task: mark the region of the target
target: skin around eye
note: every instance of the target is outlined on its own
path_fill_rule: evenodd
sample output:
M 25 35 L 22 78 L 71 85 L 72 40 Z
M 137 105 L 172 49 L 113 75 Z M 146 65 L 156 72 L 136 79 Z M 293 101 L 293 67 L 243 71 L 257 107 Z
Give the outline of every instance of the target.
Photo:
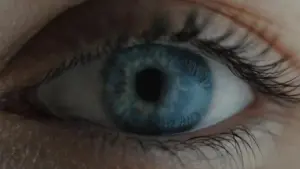
M 7 63 L 20 48 L 36 33 L 49 21 L 57 15 L 63 11 L 71 7 L 81 3 L 83 0 L 69 0 L 56 1 L 58 0 L 50 1 L 41 1 L 37 2 L 29 0 L 30 1 L 22 1 L 18 0 L 14 1 L 5 0 L 1 2 L 4 4 L 0 6 L 0 12 L 1 31 L 0 35 L 1 39 L 0 44 L 0 59 L 1 57 L 0 67 L 1 71 Z M 28 5 L 33 3 L 35 4 L 34 6 Z M 6 17 L 10 16 L 8 20 Z
M 104 165 L 107 168 L 127 168 L 173 168 L 177 167 L 188 168 L 199 168 L 197 167 L 208 168 L 212 165 L 216 166 L 221 163 L 219 159 L 207 161 L 208 155 L 199 157 L 199 153 L 191 149 L 198 149 L 192 146 L 200 142 L 183 138 L 181 138 L 183 142 L 189 143 L 189 149 L 183 149 L 186 151 L 177 151 L 188 144 L 177 144 L 169 140 L 148 140 L 147 144 L 137 146 L 140 140 L 132 138 L 125 137 L 121 135 L 104 132 L 100 130 L 95 129 L 89 132 L 84 132 L 84 127 L 74 131 L 74 128 L 57 123 L 47 124 L 46 125 L 35 121 L 27 120 L 20 122 L 20 117 L 9 115 L 2 119 L 1 128 L 6 130 L 1 132 L 6 134 L 1 144 L 7 145 L 2 152 L 8 155 L 14 152 L 14 156 L 7 161 L 3 160 L 2 165 L 6 168 L 18 168 L 17 164 L 22 164 L 28 168 L 53 168 L 59 166 L 58 168 L 81 168 L 85 167 L 92 168 L 97 168 Z M 265 151 L 272 142 L 270 138 L 263 140 L 269 144 L 263 144 L 260 139 L 258 143 Z M 39 41 L 32 40 L 31 48 L 23 51 L 35 51 L 37 47 L 33 45 Z M 202 146 L 200 150 L 211 153 L 213 148 Z M 263 125 L 269 126 L 271 122 L 271 132 L 274 128 L 274 120 L 269 123 Z M 269 111 L 279 111 L 272 105 Z M 25 148 L 30 151 L 26 154 L 22 153 Z M 266 134 L 260 130 L 256 131 L 261 135 Z M 215 158 L 215 154 L 211 154 L 211 158 Z M 19 162 L 26 157 L 23 163 Z M 172 147 L 169 152 L 165 150 Z M 141 159 L 135 157 L 146 157 Z M 28 143 L 38 143 L 33 145 Z M 30 52 L 26 53 L 28 57 Z M 65 54 L 70 56 L 73 54 Z M 37 153 L 37 158 L 34 157 Z M 21 66 L 17 64 L 16 67 Z M 33 161 L 30 159 L 37 159 Z M 145 149 L 142 148 L 144 145 Z

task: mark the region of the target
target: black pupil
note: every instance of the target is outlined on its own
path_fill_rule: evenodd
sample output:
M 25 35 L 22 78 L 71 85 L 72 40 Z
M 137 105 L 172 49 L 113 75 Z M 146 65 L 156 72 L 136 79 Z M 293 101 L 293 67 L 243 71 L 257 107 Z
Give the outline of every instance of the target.
M 155 68 L 147 68 L 137 73 L 136 78 L 136 91 L 139 97 L 145 101 L 151 102 L 155 102 L 159 101 L 162 96 L 162 94 L 165 84 L 165 74 L 161 71 Z

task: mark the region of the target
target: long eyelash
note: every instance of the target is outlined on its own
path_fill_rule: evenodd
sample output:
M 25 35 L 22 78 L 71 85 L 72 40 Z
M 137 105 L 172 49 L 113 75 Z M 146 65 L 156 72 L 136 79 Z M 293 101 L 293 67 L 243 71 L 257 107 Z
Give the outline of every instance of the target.
M 211 18 L 205 19 L 198 27 L 198 35 L 195 30 L 197 28 L 196 19 L 193 12 L 188 18 L 183 29 L 181 31 L 174 34 L 172 39 L 179 41 L 188 41 L 190 45 L 192 45 L 202 51 L 216 54 L 218 59 L 224 62 L 227 66 L 235 75 L 248 83 L 259 92 L 268 96 L 274 101 L 283 105 L 287 103 L 296 103 L 300 102 L 300 93 L 294 93 L 300 86 L 298 75 L 292 78 L 283 82 L 277 80 L 284 75 L 288 74 L 289 68 L 281 68 L 284 63 L 289 60 L 282 58 L 268 64 L 259 66 L 242 56 L 242 53 L 254 46 L 253 42 L 249 38 L 249 32 L 244 35 L 238 42 L 230 46 L 221 45 L 221 42 L 231 38 L 235 34 L 235 30 L 231 27 L 221 36 L 211 39 L 202 39 L 197 37 L 209 26 Z M 249 58 L 261 58 L 272 50 L 272 44 L 277 40 L 276 36 L 273 41 L 257 55 Z
M 235 35 L 236 31 L 234 27 L 229 27 L 223 35 L 210 39 L 199 38 L 202 33 L 209 28 L 215 16 L 209 14 L 198 24 L 196 24 L 198 13 L 192 10 L 188 16 L 181 31 L 169 34 L 170 25 L 167 19 L 160 17 L 155 18 L 151 27 L 151 29 L 143 32 L 138 40 L 147 43 L 155 42 L 161 38 L 167 36 L 170 42 L 181 43 L 186 43 L 186 42 L 202 51 L 215 54 L 218 60 L 221 60 L 235 75 L 248 83 L 257 91 L 267 96 L 272 100 L 283 105 L 289 103 L 296 103 L 300 102 L 300 93 L 295 93 L 296 90 L 300 85 L 298 77 L 295 77 L 280 83 L 277 79 L 288 73 L 289 69 L 281 68 L 279 67 L 289 60 L 285 59 L 281 59 L 265 65 L 257 65 L 244 57 L 240 56 L 245 52 L 249 50 L 255 50 L 255 43 L 249 39 L 249 32 L 244 35 L 238 42 L 230 46 L 225 46 L 220 44 Z M 66 61 L 59 67 L 49 72 L 41 83 L 46 83 L 66 70 L 76 67 L 79 64 L 85 64 L 104 55 L 109 55 L 112 51 L 117 50 L 127 45 L 130 37 L 122 35 L 119 38 L 106 40 L 102 47 L 102 51 L 96 51 L 97 54 L 86 53 L 82 54 L 70 61 Z M 249 58 L 263 58 L 272 48 L 272 42 L 257 55 Z M 277 40 L 275 37 L 274 42 Z
M 154 147 L 162 150 L 168 152 L 172 156 L 179 161 L 180 164 L 184 166 L 185 164 L 184 162 L 178 154 L 178 152 L 188 150 L 194 150 L 198 155 L 199 153 L 199 158 L 203 158 L 200 160 L 206 160 L 208 163 L 210 160 L 214 160 L 206 156 L 206 153 L 202 151 L 203 147 L 209 147 L 219 155 L 215 158 L 221 157 L 220 158 L 229 156 L 230 158 L 236 166 L 242 165 L 242 168 L 244 168 L 244 162 L 243 160 L 245 153 L 250 154 L 255 158 L 254 147 L 250 143 L 254 143 L 255 147 L 260 151 L 260 149 L 253 134 L 249 131 L 247 127 L 243 126 L 239 126 L 234 129 L 219 134 L 206 136 L 199 136 L 190 138 L 186 140 L 169 140 L 159 141 L 155 139 L 149 140 L 141 140 L 136 137 L 128 137 L 127 140 L 132 141 L 139 145 L 143 152 L 146 153 Z M 227 144 L 229 144 L 236 152 L 232 152 Z M 244 137 L 249 138 L 248 142 Z M 243 147 L 246 152 L 243 152 Z M 236 153 L 236 156 L 232 153 Z M 237 163 L 241 161 L 241 164 Z M 243 134 L 244 136 L 240 136 Z M 209 165 L 213 166 L 212 164 Z
M 218 58 L 224 61 L 227 66 L 234 74 L 248 83 L 255 89 L 259 92 L 271 97 L 271 99 L 280 103 L 283 101 L 290 103 L 296 103 L 300 101 L 300 93 L 295 93 L 295 91 L 300 85 L 296 83 L 298 79 L 297 76 L 289 80 L 282 82 L 280 82 L 277 80 L 285 74 L 290 70 L 286 68 L 279 68 L 288 60 L 284 59 L 280 59 L 266 65 L 261 65 L 259 66 L 254 64 L 249 60 L 241 57 L 233 50 L 221 47 L 220 45 L 213 42 L 204 42 L 200 40 L 192 40 L 191 44 L 199 48 L 207 48 L 205 49 L 219 54 Z M 265 50 L 258 56 L 262 56 L 263 53 L 267 53 L 269 51 Z
M 77 56 L 70 60 L 66 60 L 61 63 L 58 67 L 53 69 L 46 73 L 46 74 L 39 83 L 34 86 L 38 86 L 42 84 L 50 82 L 51 80 L 60 75 L 66 71 L 76 67 L 78 65 L 84 65 L 98 59 L 103 55 L 108 55 L 112 53 L 112 52 L 121 48 L 122 48 L 123 44 L 127 43 L 127 42 L 129 38 L 126 36 L 118 36 L 118 38 L 114 39 L 110 39 L 100 46 L 99 44 L 94 51 L 94 53 L 88 52 L 82 52 Z
M 95 59 L 95 56 L 94 56 L 89 53 L 85 54 L 82 54 L 78 57 L 74 57 L 72 60 L 68 61 L 64 61 L 64 62 L 60 64 L 60 66 L 48 72 L 37 86 L 42 85 L 40 84 L 46 83 L 50 81 L 54 78 L 60 75 L 67 70 L 69 70 L 76 67 L 79 64 L 85 64 L 90 62 Z

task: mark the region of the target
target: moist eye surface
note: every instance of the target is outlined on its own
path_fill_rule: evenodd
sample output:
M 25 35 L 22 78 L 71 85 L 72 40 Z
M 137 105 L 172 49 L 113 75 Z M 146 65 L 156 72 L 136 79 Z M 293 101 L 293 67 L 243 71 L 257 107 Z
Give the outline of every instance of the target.
M 43 104 L 45 104 L 53 114 L 60 116 L 66 115 L 73 117 L 86 119 L 105 126 L 116 128 L 122 131 L 143 135 L 170 135 L 194 131 L 214 125 L 226 119 L 239 112 L 249 105 L 254 100 L 252 92 L 249 86 L 233 74 L 226 66 L 207 58 L 215 53 L 197 52 L 187 48 L 173 45 L 154 43 L 142 43 L 125 48 L 121 48 L 110 54 L 107 60 L 94 60 L 87 64 L 79 64 L 74 68 L 67 70 L 61 75 L 39 86 L 37 90 L 38 96 Z
M 114 60 L 106 67 L 105 84 L 103 95 L 106 101 L 107 115 L 121 128 L 129 132 L 158 135 L 163 134 L 171 134 L 183 132 L 192 129 L 206 114 L 211 102 L 213 90 L 212 85 L 212 76 L 208 65 L 203 58 L 187 50 L 171 46 L 152 44 L 146 44 L 132 47 L 119 52 L 113 56 Z

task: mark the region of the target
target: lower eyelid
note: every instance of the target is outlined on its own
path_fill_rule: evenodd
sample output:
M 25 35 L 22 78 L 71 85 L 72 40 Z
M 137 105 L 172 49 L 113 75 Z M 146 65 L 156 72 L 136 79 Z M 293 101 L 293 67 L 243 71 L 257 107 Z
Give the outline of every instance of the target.
M 124 136 L 118 136 L 118 134 L 109 133 L 105 134 L 101 131 L 97 131 L 95 130 L 92 132 L 82 132 L 86 129 L 80 127 L 80 129 L 74 129 L 73 126 L 71 130 L 67 126 L 69 125 L 60 126 L 62 125 L 52 124 L 43 124 L 39 122 L 34 121 L 20 122 L 20 123 L 15 120 L 20 118 L 17 117 L 11 118 L 13 119 L 8 118 L 9 120 L 3 123 L 2 122 L 3 125 L 10 121 L 12 125 L 14 124 L 18 124 L 24 127 L 19 128 L 19 129 L 23 128 L 25 130 L 29 130 L 34 133 L 33 134 L 32 139 L 36 133 L 37 135 L 37 132 L 47 131 L 53 133 L 49 135 L 45 133 L 46 135 L 38 138 L 42 140 L 43 141 L 37 141 L 42 144 L 46 144 L 43 140 L 47 138 L 50 136 L 55 133 L 61 133 L 61 136 L 58 137 L 57 137 L 60 143 L 60 144 L 64 142 L 70 142 L 74 136 L 70 136 L 74 134 L 75 138 L 78 137 L 76 142 L 80 142 L 84 143 L 86 139 L 92 136 L 94 137 L 93 141 L 92 140 L 90 140 L 95 143 L 94 145 L 103 143 L 102 142 L 103 136 L 106 135 L 106 144 L 111 144 L 112 146 L 115 144 L 119 144 L 119 139 L 123 137 Z M 184 152 L 190 152 L 190 154 L 195 155 L 195 150 L 191 150 L 184 148 L 180 148 L 180 146 L 187 147 L 185 146 L 190 147 L 186 145 L 183 142 L 188 141 L 183 138 L 182 139 L 182 145 L 178 144 L 179 147 L 174 147 L 174 141 L 172 144 L 172 141 L 168 143 L 164 141 L 163 140 L 158 142 L 153 139 L 138 139 L 141 141 L 145 141 L 145 145 L 143 146 L 150 148 L 145 152 L 142 151 L 140 146 L 138 142 L 133 138 L 127 137 L 126 147 L 127 151 L 129 151 L 127 146 L 131 146 L 131 148 L 136 147 L 136 149 L 132 152 L 122 152 L 125 153 L 137 153 L 139 152 L 143 154 L 148 154 L 149 156 L 149 152 L 153 152 L 160 153 L 158 152 L 162 153 L 160 154 L 171 153 L 164 149 L 165 153 L 160 151 L 162 150 L 157 149 L 158 147 L 163 145 L 169 147 L 171 152 L 172 151 L 178 153 L 179 157 L 179 158 L 190 161 L 199 160 L 202 158 L 198 156 L 194 156 L 198 158 L 196 159 L 188 159 L 191 157 L 184 157 Z M 212 153 L 210 148 L 208 147 L 199 146 L 199 147 L 206 155 L 210 154 L 210 156 L 214 156 L 215 155 L 210 153 Z M 267 131 L 270 129 L 262 127 L 257 131 L 263 131 L 262 129 L 266 130 Z M 168 155 L 169 157 L 167 158 L 171 158 L 177 160 L 176 157 Z M 63 136 L 69 137 L 67 138 L 64 139 L 60 137 Z M 264 150 L 265 146 L 261 146 L 262 150 L 263 152 Z M 272 130 L 274 129 L 274 125 L 271 124 Z M 26 122 L 28 126 L 23 126 Z M 16 130 L 15 132 L 11 132 L 16 134 Z M 64 141 L 60 140 L 60 138 L 64 140 Z M 183 155 L 183 157 L 182 157 L 179 155 Z M 279 135 L 282 133 L 278 134 L 278 131 L 277 134 Z M 205 158 L 204 161 L 203 163 L 205 163 Z M 260 139 L 259 137 L 256 139 Z M 197 144 L 201 144 L 200 142 Z M 183 151 L 180 153 L 178 152 Z M 101 149 L 98 150 L 101 151 Z M 275 125 L 277 124 L 276 122 Z M 35 128 L 30 128 L 33 127 Z M 79 131 L 74 131 L 77 130 Z M 83 141 L 78 141 L 81 140 Z M 214 159 L 217 160 L 219 159 Z
M 12 127 L 13 124 L 20 124 L 19 129 L 15 129 L 14 132 L 15 136 L 12 136 L 10 145 L 15 145 L 16 150 L 20 150 L 17 145 L 25 145 L 19 141 L 21 140 L 25 140 L 36 145 L 28 144 L 27 145 L 29 153 L 35 154 L 38 150 L 41 154 L 36 155 L 37 162 L 34 164 L 41 166 L 48 166 L 51 164 L 43 164 L 43 161 L 54 160 L 57 165 L 65 165 L 60 163 L 62 160 L 59 154 L 64 153 L 67 157 L 71 157 L 79 163 L 74 164 L 74 169 L 82 164 L 93 165 L 88 167 L 106 166 L 114 168 L 114 165 L 123 165 L 136 166 L 140 168 L 155 167 L 150 164 L 156 164 L 156 167 L 162 166 L 163 167 L 173 167 L 182 165 L 183 168 L 201 166 L 205 168 L 209 168 L 208 163 L 215 165 L 219 162 L 225 161 L 221 157 L 215 158 L 217 154 L 213 152 L 214 150 L 208 147 L 199 146 L 199 151 L 195 150 L 191 149 L 196 147 L 191 145 L 188 146 L 178 145 L 178 148 L 183 147 L 190 147 L 181 151 L 172 150 L 178 156 L 170 155 L 170 151 L 160 149 L 158 143 L 154 143 L 148 142 L 145 147 L 144 151 L 137 142 L 128 140 L 126 145 L 121 146 L 113 140 L 118 136 L 108 135 L 106 137 L 105 149 L 102 148 L 103 136 L 96 136 L 93 138 L 88 138 L 79 134 L 75 136 L 70 135 L 71 131 L 58 129 L 53 126 L 40 126 L 28 121 L 24 123 L 12 118 L 6 118 L 6 121 L 10 121 L 10 124 L 4 123 L 7 127 Z M 8 146 L 3 154 L 13 152 Z M 85 153 L 84 157 L 78 157 L 78 152 Z M 110 163 L 111 161 L 112 153 L 114 158 L 114 163 Z M 57 146 L 64 145 L 64 151 Z M 18 158 L 22 153 L 17 153 L 15 157 Z M 133 159 L 131 158 L 137 156 L 144 158 Z M 22 133 L 24 133 L 22 136 L 16 133 L 20 133 L 23 127 Z M 31 136 L 27 135 L 27 131 L 31 131 Z M 106 156 L 100 154 L 104 152 L 107 152 Z M 153 145 L 151 149 L 147 149 L 147 147 Z M 166 160 L 171 163 L 166 164 Z M 27 165 L 32 163 L 28 161 Z M 104 164 L 103 161 L 109 162 Z M 144 160 L 147 159 L 147 164 Z M 206 155 L 201 154 L 200 151 Z M 179 161 L 179 158 L 183 164 Z
M 216 124 L 216 125 L 206 128 L 199 130 L 201 131 L 195 132 L 195 134 L 200 135 L 213 135 L 223 132 L 231 130 L 236 126 L 242 126 L 246 124 L 250 121 L 254 119 L 261 118 L 265 112 L 263 109 L 263 104 L 266 102 L 263 102 L 263 99 L 256 96 L 255 100 L 249 105 L 244 109 L 240 111 L 240 112 L 221 122 Z

